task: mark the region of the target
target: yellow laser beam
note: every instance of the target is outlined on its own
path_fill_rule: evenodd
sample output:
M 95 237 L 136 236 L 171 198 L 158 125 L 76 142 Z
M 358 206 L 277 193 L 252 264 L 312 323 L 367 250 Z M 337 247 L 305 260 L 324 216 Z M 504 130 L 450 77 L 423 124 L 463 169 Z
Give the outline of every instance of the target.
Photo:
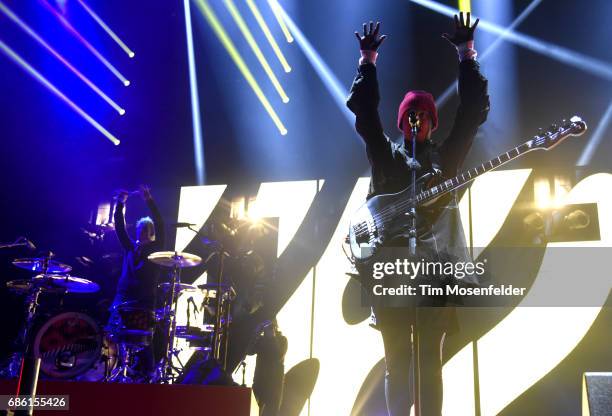
M 471 0 L 459 0 L 459 11 L 467 12 L 471 12 Z
M 287 26 L 284 21 L 281 13 L 278 9 L 276 4 L 272 1 L 268 0 L 268 3 L 281 29 L 285 36 L 288 43 L 292 43 L 294 40 Z
M 223 27 L 212 9 L 206 0 L 198 0 L 197 4 L 200 10 L 222 44 L 260 101 L 279 130 L 282 135 L 287 135 L 287 130 L 269 102 L 252 74 L 245 63 L 234 44 Z
M 82 109 L 71 100 L 48 80 L 8 46 L 0 40 L 0 49 L 11 59 L 39 82 L 46 87 L 58 97 L 63 100 L 66 104 L 87 121 L 115 145 L 119 145 L 120 141 Z
M 291 68 L 281 51 L 269 28 L 266 23 L 259 10 L 257 6 L 253 0 L 247 0 L 247 4 L 269 43 L 286 73 L 291 72 Z
M 288 103 L 289 99 L 265 57 L 254 38 L 251 32 L 237 8 L 233 0 L 224 0 L 224 3 L 241 32 L 247 41 L 253 52 L 280 96 L 284 103 Z

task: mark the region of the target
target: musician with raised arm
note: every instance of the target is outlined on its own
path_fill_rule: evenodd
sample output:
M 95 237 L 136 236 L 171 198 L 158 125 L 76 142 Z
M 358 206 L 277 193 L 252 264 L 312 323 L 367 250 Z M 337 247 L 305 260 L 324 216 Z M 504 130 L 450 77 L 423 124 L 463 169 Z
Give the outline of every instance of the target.
M 129 193 L 121 190 L 118 195 L 114 216 L 116 234 L 125 251 L 122 270 L 114 303 L 116 305 L 128 301 L 134 301 L 140 306 L 151 309 L 155 308 L 155 296 L 159 267 L 148 261 L 147 257 L 154 252 L 163 250 L 165 237 L 163 221 L 160 213 L 147 186 L 141 185 L 139 193 L 149 209 L 153 218 L 147 217 L 140 218 L 136 224 L 136 239 L 134 240 L 130 237 L 126 230 L 124 211 Z
M 361 56 L 357 75 L 352 85 L 346 106 L 356 115 L 356 130 L 365 142 L 367 155 L 371 168 L 371 179 L 368 199 L 378 195 L 400 192 L 411 185 L 411 165 L 417 169 L 417 178 L 428 174 L 432 177 L 448 178 L 454 177 L 461 166 L 479 127 L 486 119 L 489 108 L 489 98 L 487 94 L 487 81 L 480 72 L 474 47 L 474 32 L 479 20 L 470 25 L 470 14 L 455 16 L 455 30 L 452 35 L 442 34 L 457 50 L 459 56 L 458 71 L 458 90 L 460 102 L 450 134 L 445 140 L 435 142 L 430 138 L 438 126 L 438 114 L 433 96 L 428 92 L 417 90 L 407 92 L 399 107 L 397 126 L 405 135 L 401 143 L 395 143 L 385 135 L 378 112 L 379 94 L 376 65 L 379 47 L 387 36 L 379 34 L 380 23 L 364 24 L 362 34 L 354 32 L 359 42 Z M 385 392 L 389 416 L 409 415 L 412 399 L 409 385 L 411 357 L 411 327 L 418 327 L 420 336 L 420 407 L 422 416 L 440 415 L 442 407 L 442 348 L 445 335 L 457 330 L 456 312 L 443 297 L 438 297 L 430 303 L 428 308 L 402 306 L 393 308 L 374 299 L 372 305 L 377 327 L 380 331 L 384 345 L 386 369 Z M 436 261 L 469 259 L 455 197 L 451 197 L 417 209 L 419 224 L 417 238 L 417 253 L 429 253 Z M 411 126 L 408 115 L 413 115 L 413 124 L 419 125 L 416 137 L 416 165 L 411 162 Z M 407 231 L 384 243 L 385 246 L 408 246 Z M 463 282 L 476 284 L 475 276 L 466 276 Z
M 123 264 L 115 295 L 107 328 L 112 334 L 117 334 L 126 323 L 122 321 L 120 309 L 127 307 L 132 309 L 132 319 L 140 321 L 143 327 L 151 327 L 154 323 L 154 310 L 156 306 L 156 294 L 160 272 L 159 267 L 148 260 L 148 256 L 153 253 L 164 249 L 165 235 L 163 220 L 148 186 L 141 185 L 138 193 L 144 201 L 149 209 L 152 217 L 142 217 L 136 222 L 135 239 L 131 238 L 126 230 L 125 217 L 125 208 L 128 197 L 131 193 L 123 190 L 118 192 L 114 215 L 115 231 L 124 251 Z M 152 345 L 148 345 L 136 354 L 136 363 L 131 367 L 137 371 L 131 376 L 133 381 L 147 381 L 150 373 L 154 367 L 154 353 Z

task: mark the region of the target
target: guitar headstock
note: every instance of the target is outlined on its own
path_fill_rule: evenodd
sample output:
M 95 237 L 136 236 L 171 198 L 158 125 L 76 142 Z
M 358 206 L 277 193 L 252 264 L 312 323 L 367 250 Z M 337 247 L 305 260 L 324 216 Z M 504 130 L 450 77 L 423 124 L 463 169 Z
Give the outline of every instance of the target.
M 560 126 L 553 124 L 549 127 L 547 131 L 540 130 L 539 134 L 535 136 L 531 141 L 531 148 L 539 148 L 547 150 L 551 149 L 560 143 L 566 138 L 570 136 L 581 136 L 587 129 L 587 125 L 579 116 L 573 116 L 569 121 L 565 120 L 562 121 Z

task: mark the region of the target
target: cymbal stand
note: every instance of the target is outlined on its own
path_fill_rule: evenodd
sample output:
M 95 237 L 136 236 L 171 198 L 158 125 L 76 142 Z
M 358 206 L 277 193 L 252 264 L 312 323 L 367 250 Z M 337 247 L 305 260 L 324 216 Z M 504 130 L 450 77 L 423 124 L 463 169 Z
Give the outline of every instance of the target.
M 170 286 L 170 293 L 167 298 L 164 307 L 164 318 L 166 325 L 167 336 L 164 353 L 155 371 L 154 382 L 168 384 L 173 381 L 177 377 L 181 370 L 173 365 L 173 358 L 178 358 L 178 351 L 174 348 L 176 328 L 176 313 L 178 300 L 177 289 L 180 285 L 180 266 L 174 265 L 171 274 L 172 282 Z M 182 365 L 179 360 L 179 364 Z
M 16 394 L 30 397 L 28 409 L 22 410 L 17 410 L 13 413 L 17 416 L 33 415 L 33 404 L 36 393 L 38 379 L 41 361 L 40 357 L 35 357 L 31 340 L 31 330 L 33 326 L 39 304 L 38 301 L 43 289 L 41 285 L 34 283 L 33 288 L 28 294 L 26 301 L 27 312 L 25 325 L 20 336 L 20 341 L 24 351 L 21 363 L 20 375 Z M 42 269 L 43 276 L 47 275 L 49 256 L 45 256 Z

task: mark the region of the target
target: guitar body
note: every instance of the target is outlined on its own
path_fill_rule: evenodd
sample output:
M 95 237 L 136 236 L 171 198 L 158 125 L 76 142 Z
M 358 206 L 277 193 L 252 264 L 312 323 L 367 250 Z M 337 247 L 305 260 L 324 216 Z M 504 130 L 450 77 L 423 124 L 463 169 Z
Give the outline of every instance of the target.
M 535 136 L 530 140 L 478 166 L 434 186 L 426 183 L 432 178 L 426 175 L 418 180 L 413 205 L 411 187 L 393 194 L 382 194 L 371 198 L 358 209 L 352 217 L 349 227 L 348 239 L 352 255 L 357 262 L 363 262 L 369 260 L 386 241 L 406 231 L 411 224 L 411 219 L 407 214 L 411 206 L 420 207 L 426 206 L 452 191 L 461 187 L 483 174 L 496 168 L 528 152 L 539 149 L 548 150 L 556 146 L 568 136 L 581 136 L 587 129 L 587 125 L 580 117 L 574 116 L 568 121 L 564 120 L 561 128 L 553 124 L 545 134 Z M 419 227 L 418 219 L 422 215 L 417 215 L 417 231 Z M 428 189 L 422 190 L 426 185 Z
M 349 227 L 349 241 L 351 252 L 357 261 L 366 261 L 372 257 L 377 250 L 388 238 L 399 234 L 406 229 L 410 222 L 410 218 L 406 215 L 409 205 L 405 201 L 410 201 L 411 187 L 394 194 L 384 194 L 372 197 L 361 206 L 353 215 Z M 405 207 L 402 213 L 401 207 Z

